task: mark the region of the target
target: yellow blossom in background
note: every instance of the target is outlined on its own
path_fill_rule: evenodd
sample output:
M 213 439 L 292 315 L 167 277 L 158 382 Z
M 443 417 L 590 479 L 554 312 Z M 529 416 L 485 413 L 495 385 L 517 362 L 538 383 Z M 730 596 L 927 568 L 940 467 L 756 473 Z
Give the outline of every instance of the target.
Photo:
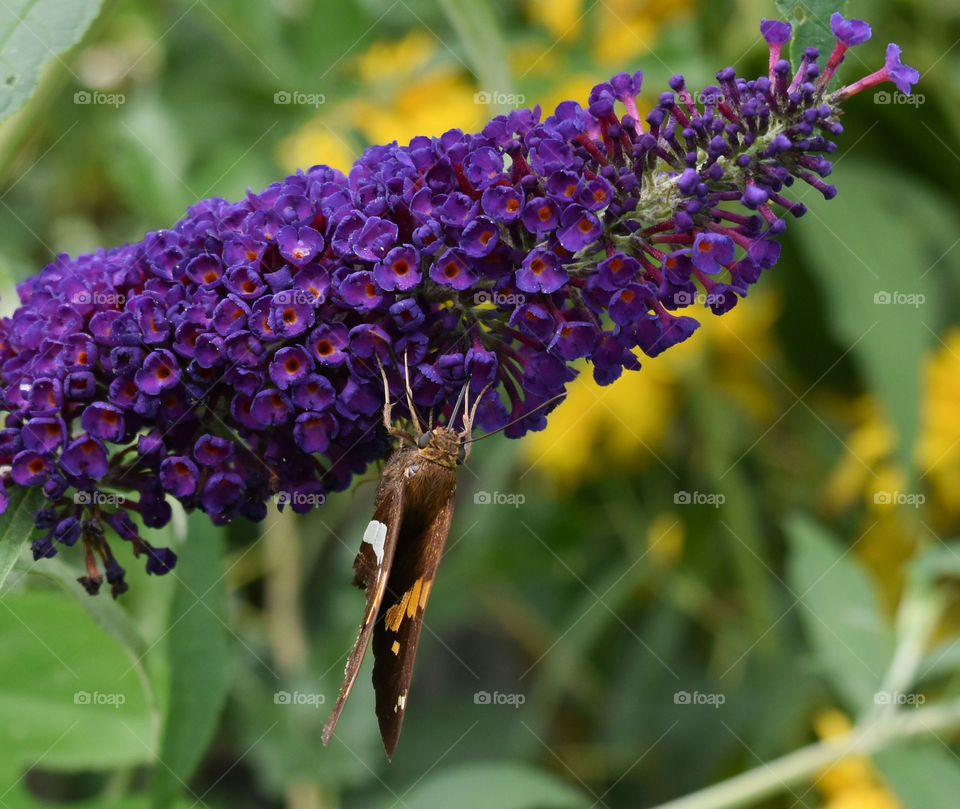
M 765 366 L 776 353 L 770 330 L 780 306 L 771 292 L 758 291 L 751 299 L 751 306 L 733 309 L 721 319 L 704 312 L 701 328 L 689 339 L 656 358 L 641 357 L 643 368 L 638 372 L 626 372 L 610 386 L 599 386 L 593 381 L 590 368 L 586 366 L 570 386 L 567 398 L 552 412 L 546 429 L 527 436 L 523 442 L 526 461 L 540 468 L 560 485 L 570 486 L 612 470 L 632 469 L 656 463 L 680 400 L 684 375 L 709 373 L 709 383 L 726 392 L 754 416 L 765 421 L 776 417 L 769 389 L 777 383 Z
M 686 537 L 686 525 L 683 519 L 675 512 L 660 512 L 653 517 L 648 526 L 646 535 L 648 554 L 654 561 L 667 566 L 671 566 L 677 563 L 682 556 Z
M 940 505 L 954 517 L 960 510 L 960 420 L 956 417 L 960 409 L 960 329 L 954 328 L 944 337 L 942 346 L 928 359 L 925 369 L 922 409 L 922 429 L 918 447 L 918 458 L 921 467 L 934 490 Z
M 424 68 L 434 57 L 437 50 L 436 39 L 423 30 L 415 29 L 398 40 L 376 42 L 354 60 L 354 65 L 360 78 L 369 86 L 376 86 L 385 81 L 390 85 L 409 79 Z
M 892 427 L 882 414 L 879 403 L 874 399 L 865 397 L 853 404 L 853 419 L 856 425 L 850 433 L 843 438 L 847 450 L 827 480 L 823 497 L 825 506 L 833 513 L 848 507 L 861 498 L 868 497 L 873 501 L 873 493 L 876 489 L 876 468 L 888 463 L 896 447 L 896 436 Z
M 531 21 L 542 26 L 548 30 L 551 35 L 559 39 L 574 37 L 579 33 L 578 28 L 584 13 L 584 0 L 528 0 L 527 5 L 528 15 Z
M 361 132 L 370 143 L 388 143 L 395 140 L 404 144 L 419 135 L 436 136 L 452 128 L 459 128 L 469 131 L 479 130 L 494 113 L 485 105 L 476 102 L 475 87 L 463 76 L 461 66 L 441 65 L 435 70 L 401 87 L 385 99 L 360 98 L 344 104 L 343 111 L 352 126 Z
M 331 130 L 321 121 L 312 121 L 299 130 L 281 141 L 278 148 L 281 166 L 290 172 L 300 168 L 306 168 L 318 164 L 325 164 L 347 173 L 359 154 L 344 139 Z
M 668 21 L 672 22 L 685 15 L 693 4 L 690 0 L 649 0 L 639 3 L 635 0 L 606 0 L 598 5 L 594 36 L 591 50 L 594 61 L 603 64 L 615 64 L 650 52 L 658 39 L 662 25 Z
M 884 785 L 868 757 L 861 755 L 852 755 L 839 761 L 820 774 L 816 781 L 816 787 L 826 801 L 820 809 L 903 809 L 902 805 Z M 821 739 L 837 738 L 850 731 L 852 726 L 848 716 L 833 708 L 821 712 L 814 720 L 815 730 Z
M 425 31 L 415 30 L 398 40 L 377 42 L 354 60 L 353 67 L 367 88 L 353 99 L 319 109 L 320 116 L 280 143 L 279 162 L 288 169 L 325 163 L 345 171 L 359 154 L 359 146 L 396 141 L 404 144 L 417 135 L 439 135 L 452 128 L 460 127 L 468 131 L 479 129 L 492 115 L 488 107 L 476 102 L 475 89 L 462 65 L 437 59 L 440 47 L 435 37 Z M 359 133 L 362 143 L 355 145 L 343 133 L 349 131 Z

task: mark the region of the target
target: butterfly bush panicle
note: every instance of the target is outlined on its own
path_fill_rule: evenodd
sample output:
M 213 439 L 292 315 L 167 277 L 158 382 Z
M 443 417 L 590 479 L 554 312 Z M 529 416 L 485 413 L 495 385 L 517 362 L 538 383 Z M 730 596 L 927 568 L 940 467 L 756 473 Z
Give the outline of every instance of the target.
M 870 38 L 867 24 L 835 14 L 830 22 L 838 42 L 821 73 L 816 48 L 804 52 L 797 70 L 779 56 L 792 31 L 785 22 L 764 21 L 760 28 L 770 47 L 769 75 L 746 81 L 727 67 L 695 97 L 678 74 L 643 121 L 636 106 L 642 75 L 621 73 L 592 90 L 586 107 L 566 100 L 542 121 L 539 107 L 498 116 L 476 135 L 458 131 L 368 149 L 347 175 L 318 165 L 234 203 L 216 197 L 196 203 L 172 229 L 149 233 L 141 242 L 72 258 L 62 255 L 18 288 L 21 306 L 0 324 L 3 428 L 0 432 L 0 506 L 10 485 L 41 488 L 48 503 L 36 513 L 35 558 L 81 543 L 87 571 L 82 584 L 95 593 L 105 577 L 115 596 L 127 587 L 106 537 L 106 527 L 146 557 L 146 571 L 160 575 L 174 567 L 176 556 L 143 540 L 131 515 L 150 528 L 170 521 L 170 496 L 222 524 L 237 515 L 260 520 L 272 495 L 304 511 L 390 450 L 381 421 L 384 371 L 399 415 L 408 416 L 403 393 L 408 376 L 416 408 L 443 422 L 464 385 L 479 404 L 477 425 L 515 437 L 544 425 L 548 403 L 574 378 L 573 361 L 588 358 L 601 385 L 640 365 L 638 351 L 652 357 L 690 336 L 700 323 L 687 312 L 705 307 L 718 315 L 730 310 L 777 258 L 786 215 L 800 216 L 806 208 L 785 192 L 798 179 L 830 199 L 837 190 L 826 182 L 843 99 L 880 81 L 891 80 L 905 93 L 919 77 L 891 43 L 883 69 L 832 93 L 826 90 L 847 48 Z

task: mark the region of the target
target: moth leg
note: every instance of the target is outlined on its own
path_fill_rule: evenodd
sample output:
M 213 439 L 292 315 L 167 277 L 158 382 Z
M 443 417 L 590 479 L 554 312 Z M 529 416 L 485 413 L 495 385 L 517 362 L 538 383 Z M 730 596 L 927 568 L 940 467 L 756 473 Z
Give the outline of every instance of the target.
M 412 390 L 410 382 L 408 362 L 408 352 L 405 347 L 403 359 L 404 369 L 405 389 L 407 398 L 407 402 L 413 424 L 417 435 L 422 434 L 422 429 L 413 401 Z
M 415 439 L 406 431 L 393 426 L 392 419 L 392 406 L 390 397 L 389 384 L 385 369 L 378 355 L 375 355 L 377 360 L 384 386 L 384 394 L 383 423 L 389 435 L 395 436 L 404 439 L 413 444 L 416 443 Z

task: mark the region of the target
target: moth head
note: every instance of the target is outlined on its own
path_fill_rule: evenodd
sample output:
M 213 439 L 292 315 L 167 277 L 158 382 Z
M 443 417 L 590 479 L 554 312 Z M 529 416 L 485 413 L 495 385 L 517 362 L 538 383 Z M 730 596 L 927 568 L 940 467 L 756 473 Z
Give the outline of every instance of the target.
M 421 434 L 416 440 L 416 443 L 421 455 L 425 458 L 447 467 L 453 468 L 465 462 L 468 454 L 460 433 L 455 430 L 442 426 L 437 426 Z

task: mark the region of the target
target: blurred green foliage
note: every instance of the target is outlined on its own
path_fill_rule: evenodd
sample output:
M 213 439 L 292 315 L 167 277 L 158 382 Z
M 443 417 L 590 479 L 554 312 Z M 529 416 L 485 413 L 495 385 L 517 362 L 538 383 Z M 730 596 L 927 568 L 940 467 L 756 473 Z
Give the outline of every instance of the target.
M 811 213 L 790 227 L 781 262 L 759 285 L 781 313 L 773 326 L 748 328 L 755 300 L 742 303 L 734 328 L 713 325 L 699 349 L 619 384 L 627 397 L 582 386 L 537 445 L 494 438 L 479 444 L 461 479 L 454 525 L 427 616 L 403 739 L 392 764 L 381 753 L 366 668 L 328 749 L 319 742 L 364 600 L 350 585 L 350 566 L 370 510 L 376 473 L 305 517 L 215 528 L 197 514 L 167 529 L 184 562 L 178 579 L 155 580 L 136 572 L 120 604 L 87 597 L 75 582 L 81 558 L 17 565 L 0 603 L 0 806 L 134 807 L 169 805 L 221 807 L 654 806 L 814 742 L 824 716 L 873 717 L 892 662 L 930 650 L 899 686 L 931 703 L 956 697 L 959 683 L 953 591 L 937 585 L 943 618 L 926 634 L 898 616 L 909 559 L 958 532 L 954 447 L 921 418 L 933 406 L 950 416 L 960 390 L 924 387 L 922 370 L 935 355 L 950 366 L 960 272 L 956 238 L 960 113 L 960 6 L 887 0 L 849 5 L 875 28 L 875 40 L 848 57 L 840 76 L 854 79 L 880 65 L 884 42 L 894 38 L 923 74 L 915 104 L 879 103 L 867 93 L 849 102 L 834 175 L 841 196 L 827 203 L 803 195 Z M 529 103 L 639 65 L 652 95 L 677 71 L 699 86 L 727 62 L 746 75 L 766 68 L 756 22 L 777 13 L 773 2 L 493 3 L 287 0 L 117 0 L 106 5 L 79 46 L 46 66 L 31 101 L 0 127 L 0 264 L 5 308 L 13 307 L 13 285 L 63 251 L 75 253 L 134 239 L 177 220 L 187 205 L 204 196 L 237 197 L 284 175 L 294 145 L 316 137 L 352 154 L 370 137 L 373 112 L 404 125 L 398 94 L 412 91 L 440 134 L 458 98 L 481 119 L 494 111 L 469 106 L 476 90 L 522 94 Z M 931 745 L 888 748 L 870 765 L 779 788 L 765 806 L 953 808 L 960 769 L 949 724 Z M 356 61 L 379 44 L 403 42 L 415 31 L 429 44 L 399 88 L 390 82 L 398 67 L 383 57 L 383 76 L 368 78 Z M 892 489 L 926 496 L 920 509 L 876 499 Z M 323 95 L 322 105 L 274 103 L 282 92 Z M 914 449 L 925 436 L 944 460 L 923 464 Z M 884 304 L 878 293 L 924 296 L 917 306 Z M 556 453 L 571 453 L 580 474 L 557 474 Z M 513 494 L 522 505 L 484 504 L 481 492 Z M 954 581 L 948 557 L 936 575 Z

